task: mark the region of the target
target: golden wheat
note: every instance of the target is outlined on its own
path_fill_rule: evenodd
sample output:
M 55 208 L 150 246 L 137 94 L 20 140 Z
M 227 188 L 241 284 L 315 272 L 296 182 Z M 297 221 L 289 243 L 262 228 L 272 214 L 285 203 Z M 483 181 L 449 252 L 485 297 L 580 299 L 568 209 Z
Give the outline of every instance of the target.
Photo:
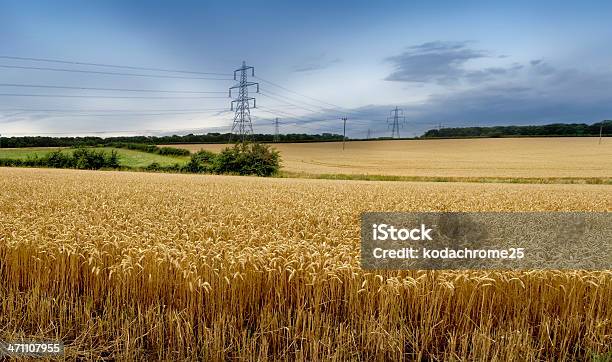
M 412 140 L 350 142 L 346 144 L 346 150 L 342 152 L 342 144 L 337 142 L 317 143 L 276 144 L 273 146 L 282 152 L 284 171 L 313 174 L 357 174 L 438 177 L 529 177 L 542 178 L 575 177 L 583 178 L 592 177 L 612 177 L 612 140 L 606 139 L 600 145 L 597 138 L 520 138 L 480 139 Z M 171 145 L 195 151 L 202 149 L 217 151 L 228 145 L 201 144 Z
M 359 269 L 359 216 L 362 211 L 509 211 L 552 210 L 612 211 L 612 189 L 608 186 L 411 183 L 278 179 L 213 176 L 0 168 L 0 341 L 24 338 L 62 339 L 67 345 L 67 358 L 138 360 L 225 360 L 229 359 L 334 360 L 573 360 L 606 353 L 612 344 L 612 272 L 388 271 L 378 273 Z

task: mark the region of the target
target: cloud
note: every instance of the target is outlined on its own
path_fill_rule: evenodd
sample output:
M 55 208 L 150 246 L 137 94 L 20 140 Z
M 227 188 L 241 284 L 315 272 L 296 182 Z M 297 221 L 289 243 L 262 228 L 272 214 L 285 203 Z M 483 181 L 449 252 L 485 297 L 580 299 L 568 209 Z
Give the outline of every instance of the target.
M 468 71 L 464 72 L 464 79 L 472 83 L 480 83 L 498 78 L 504 76 L 513 76 L 517 74 L 517 72 L 524 68 L 524 66 L 520 64 L 514 64 L 509 67 L 491 67 L 485 68 L 481 70 Z
M 335 64 L 343 62 L 340 58 L 337 58 L 329 60 L 324 59 L 326 54 L 323 54 L 315 59 L 314 59 L 293 68 L 293 72 L 310 72 L 325 69 L 330 67 Z
M 536 66 L 542 62 L 542 60 L 540 59 L 536 59 L 538 60 L 531 60 L 530 63 L 531 66 Z
M 406 116 L 407 124 L 401 131 L 405 136 L 419 135 L 441 123 L 446 127 L 546 124 L 560 122 L 575 123 L 591 123 L 612 118 L 612 97 L 609 91 L 612 87 L 612 71 L 603 69 L 597 71 L 557 67 L 539 58 L 521 65 L 517 63 L 505 68 L 487 68 L 462 74 L 467 79 L 486 77 L 495 77 L 492 81 L 486 82 L 474 81 L 471 87 L 446 89 L 431 95 L 424 101 L 418 104 L 397 104 L 403 109 Z M 389 112 L 396 104 L 379 104 L 352 109 L 349 137 L 364 137 L 368 129 L 375 131 L 377 136 L 390 135 L 385 119 Z M 322 124 L 321 131 L 325 129 Z
M 421 133 L 427 129 L 433 128 L 439 121 L 447 127 L 452 126 L 522 125 L 564 122 L 591 123 L 610 118 L 612 114 L 612 98 L 608 91 L 612 86 L 612 74 L 592 74 L 570 69 L 569 70 L 549 68 L 552 72 L 550 76 L 537 82 L 530 79 L 472 88 L 468 90 L 432 95 L 423 104 L 403 106 L 410 127 Z M 395 105 L 387 105 L 386 109 L 390 109 Z M 379 107 L 376 111 L 381 111 L 386 107 Z
M 543 75 L 550 75 L 556 72 L 556 69 L 547 63 L 540 59 L 536 59 L 538 60 L 534 60 L 530 61 L 531 70 L 538 74 Z
M 394 70 L 384 79 L 390 81 L 421 83 L 429 83 L 447 85 L 461 82 L 472 83 L 479 83 L 496 79 L 500 77 L 513 75 L 525 66 L 515 63 L 509 66 L 502 66 L 488 67 L 474 70 L 466 68 L 466 63 L 472 60 L 490 58 L 504 59 L 509 56 L 492 56 L 489 52 L 469 48 L 470 42 L 435 41 L 409 47 L 401 54 L 388 57 L 384 60 L 393 65 Z M 537 66 L 539 61 L 535 61 L 532 66 Z
M 468 47 L 469 42 L 451 42 L 435 41 L 409 47 L 401 54 L 388 57 L 385 60 L 393 65 L 394 69 L 385 79 L 389 81 L 435 83 L 445 84 L 455 82 L 464 77 L 469 73 L 463 67 L 465 63 L 471 60 L 488 57 L 487 53 L 479 50 L 475 50 Z

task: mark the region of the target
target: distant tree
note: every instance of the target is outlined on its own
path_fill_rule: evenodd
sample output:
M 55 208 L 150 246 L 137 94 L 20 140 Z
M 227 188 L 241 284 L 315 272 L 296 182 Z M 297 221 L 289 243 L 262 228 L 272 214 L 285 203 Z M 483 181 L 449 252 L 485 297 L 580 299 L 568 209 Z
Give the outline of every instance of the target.
M 464 127 L 436 129 L 428 130 L 423 134 L 422 138 L 450 137 L 492 137 L 515 136 L 595 136 L 599 135 L 600 127 L 603 126 L 603 135 L 612 135 L 612 121 L 607 120 L 590 125 L 584 124 L 563 124 L 559 123 L 555 124 L 524 126 L 503 126 L 481 127 Z

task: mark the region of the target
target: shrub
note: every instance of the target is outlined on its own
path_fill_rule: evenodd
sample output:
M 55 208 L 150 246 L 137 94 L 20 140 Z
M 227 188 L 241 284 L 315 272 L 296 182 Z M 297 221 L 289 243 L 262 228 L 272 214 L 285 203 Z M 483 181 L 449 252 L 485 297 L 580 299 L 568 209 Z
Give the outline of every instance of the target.
M 114 142 L 112 143 L 107 143 L 106 146 L 109 147 L 122 148 L 156 154 L 170 156 L 187 156 L 191 153 L 188 150 L 171 147 L 159 147 L 155 145 L 150 144 L 132 143 Z
M 102 151 L 89 150 L 87 149 L 81 148 L 75 150 L 72 155 L 73 163 L 73 167 L 79 169 L 90 169 L 113 168 L 119 167 L 117 154 L 114 150 L 109 153 Z M 49 167 L 55 167 L 54 165 Z
M 177 172 L 182 171 L 182 168 L 178 163 L 170 165 L 163 166 L 156 162 L 153 163 L 145 167 L 144 170 L 148 171 L 161 172 Z
M 215 153 L 205 150 L 201 150 L 191 156 L 191 158 L 188 164 L 184 166 L 184 171 L 193 173 L 212 172 L 212 165 L 217 155 Z
M 19 167 L 19 166 L 34 167 L 69 168 L 86 169 L 117 168 L 119 167 L 118 157 L 116 151 L 106 152 L 79 148 L 70 153 L 59 150 L 51 152 L 41 157 L 36 156 L 30 157 L 24 160 L 14 159 L 0 159 L 0 166 L 12 166 Z
M 57 150 L 46 155 L 40 158 L 34 157 L 33 159 L 29 159 L 33 166 L 43 166 L 55 168 L 75 168 L 75 163 L 73 155 L 62 153 L 62 150 Z M 76 153 L 79 150 L 75 150 Z
M 145 170 L 150 171 L 159 171 L 161 167 L 159 163 L 155 162 L 152 163 L 145 167 Z
M 24 161 L 20 159 L 0 159 L 0 167 L 17 167 L 22 166 L 24 165 Z
M 170 147 L 163 147 L 159 148 L 159 146 L 157 152 L 159 155 L 176 156 L 186 156 L 190 155 L 190 154 L 189 150 Z
M 271 176 L 279 170 L 280 166 L 280 157 L 279 153 L 268 145 L 257 143 L 242 143 L 223 150 L 214 159 L 212 167 L 214 173 L 225 173 L 245 175 Z

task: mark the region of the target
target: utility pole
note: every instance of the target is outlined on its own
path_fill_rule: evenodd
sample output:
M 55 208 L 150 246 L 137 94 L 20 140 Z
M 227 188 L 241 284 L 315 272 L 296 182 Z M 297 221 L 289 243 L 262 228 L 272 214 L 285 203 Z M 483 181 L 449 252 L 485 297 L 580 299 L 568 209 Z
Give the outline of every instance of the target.
M 600 125 L 599 143 L 600 145 L 602 141 L 603 127 L 603 120 L 602 123 Z
M 257 88 L 256 93 L 259 93 L 259 83 L 248 81 L 247 74 L 247 70 L 251 69 L 251 76 L 254 76 L 254 67 L 250 66 L 247 66 L 245 61 L 243 60 L 241 68 L 234 71 L 234 80 L 238 80 L 236 74 L 240 72 L 240 78 L 239 83 L 229 88 L 229 97 L 232 98 L 232 89 L 238 89 L 238 94 L 237 98 L 231 101 L 231 110 L 234 111 L 234 104 L 236 104 L 235 113 L 230 138 L 230 143 L 233 134 L 237 134 L 240 142 L 246 142 L 253 132 L 250 110 L 250 101 L 253 100 L 253 108 L 256 108 L 256 101 L 254 97 L 249 97 L 248 91 L 250 86 L 256 86 Z
M 275 119 L 275 127 L 274 142 L 279 142 L 279 119 L 277 116 Z
M 341 120 L 343 120 L 343 150 L 345 149 L 346 133 L 346 122 L 348 118 L 346 117 L 342 117 Z
M 400 134 L 399 130 L 400 126 L 403 126 L 405 122 L 405 118 L 403 114 L 403 110 L 396 107 L 390 112 L 390 115 L 387 120 L 388 124 L 388 125 L 392 127 L 392 131 L 391 138 L 400 138 Z
M 368 141 L 371 137 L 371 131 L 368 127 L 367 134 L 366 140 L 367 139 Z

